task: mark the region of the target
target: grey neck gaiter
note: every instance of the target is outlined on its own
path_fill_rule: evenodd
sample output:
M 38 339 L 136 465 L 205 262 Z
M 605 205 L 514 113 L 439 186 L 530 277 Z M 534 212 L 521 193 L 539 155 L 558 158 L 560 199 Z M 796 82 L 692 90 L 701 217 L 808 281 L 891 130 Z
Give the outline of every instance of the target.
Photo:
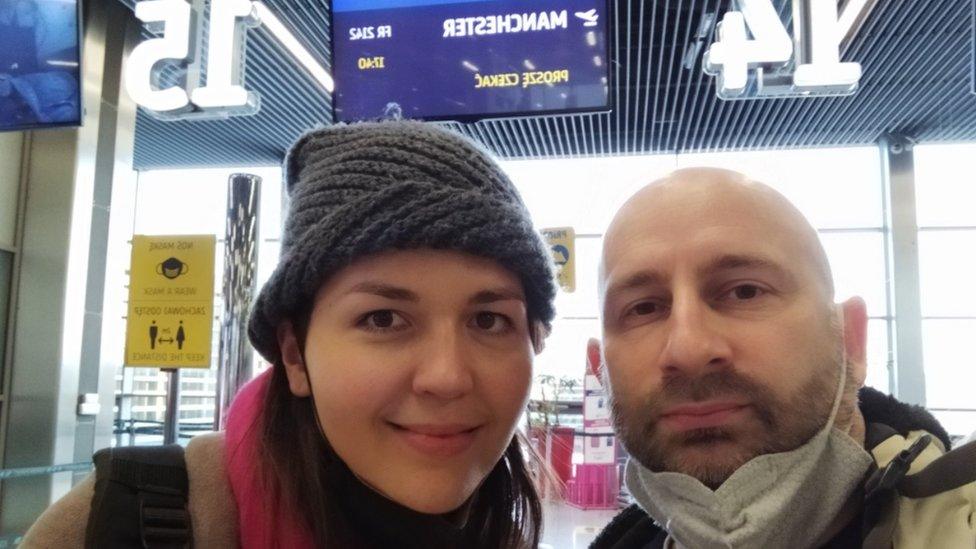
M 628 461 L 625 476 L 627 486 L 642 509 L 668 532 L 679 547 L 690 549 L 788 548 L 801 549 L 812 547 L 824 534 L 861 481 L 873 461 L 869 453 L 853 439 L 833 426 L 842 395 L 846 371 L 845 357 L 832 411 L 825 426 L 805 444 L 792 451 L 757 456 L 736 470 L 717 490 L 713 491 L 691 476 L 670 472 L 652 472 L 632 458 Z

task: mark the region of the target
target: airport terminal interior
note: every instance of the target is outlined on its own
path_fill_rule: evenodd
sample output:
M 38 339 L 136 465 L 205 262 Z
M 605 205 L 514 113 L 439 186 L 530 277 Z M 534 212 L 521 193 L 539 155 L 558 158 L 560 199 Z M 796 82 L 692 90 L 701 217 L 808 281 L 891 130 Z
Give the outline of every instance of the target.
M 551 247 L 559 286 L 550 336 L 534 363 L 530 401 L 519 425 L 560 482 L 544 496 L 543 548 L 585 548 L 617 512 L 634 502 L 622 478 L 628 455 L 613 431 L 607 390 L 587 362 L 587 341 L 602 336 L 598 273 L 604 236 L 615 213 L 636 190 L 681 168 L 704 166 L 736 170 L 783 193 L 814 226 L 830 261 L 837 302 L 859 295 L 867 303 L 867 386 L 929 410 L 956 442 L 976 435 L 976 196 L 976 89 L 973 3 L 960 0 L 848 0 L 823 13 L 825 0 L 0 0 L 0 547 L 15 547 L 40 513 L 92 472 L 92 455 L 101 448 L 187 443 L 222 427 L 227 407 L 242 384 L 272 367 L 246 341 L 247 312 L 278 263 L 288 205 L 286 155 L 292 143 L 313 129 L 380 119 L 419 119 L 469 138 L 494 157 L 516 186 L 536 227 Z M 163 282 L 183 283 L 180 295 L 154 295 Z

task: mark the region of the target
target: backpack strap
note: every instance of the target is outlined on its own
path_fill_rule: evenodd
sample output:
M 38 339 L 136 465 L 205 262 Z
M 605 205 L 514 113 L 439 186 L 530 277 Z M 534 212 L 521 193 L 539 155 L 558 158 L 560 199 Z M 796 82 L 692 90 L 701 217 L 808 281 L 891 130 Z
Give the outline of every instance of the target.
M 192 545 L 192 530 L 187 505 L 189 484 L 183 449 L 178 444 L 158 447 L 125 447 L 100 450 L 93 457 L 96 469 L 95 491 L 86 531 L 85 548 L 107 548 L 140 547 L 148 549 L 189 549 Z
M 883 468 L 873 467 L 864 484 L 864 528 L 862 549 L 890 549 L 898 517 L 898 507 L 896 501 L 896 491 L 914 461 L 931 442 L 932 437 L 927 434 L 922 436 L 909 447 L 901 451 Z
M 890 548 L 898 516 L 898 507 L 895 501 L 897 495 L 914 499 L 931 497 L 976 481 L 976 441 L 961 446 L 937 458 L 918 473 L 906 475 L 911 463 L 931 441 L 929 435 L 923 435 L 909 448 L 901 452 L 883 469 L 875 468 L 865 485 L 866 492 L 865 505 L 865 534 L 862 548 L 867 549 Z
M 898 483 L 897 490 L 900 495 L 914 499 L 930 497 L 940 493 L 956 489 L 966 484 L 976 482 L 976 441 L 972 441 L 947 453 L 935 460 L 922 470 L 915 474 L 906 476 Z
M 912 464 L 930 443 L 932 439 L 931 435 L 925 434 L 920 437 L 908 448 L 901 451 L 883 468 L 875 469 L 865 483 L 865 499 L 869 501 L 886 493 L 890 493 L 898 488 L 904 480 Z

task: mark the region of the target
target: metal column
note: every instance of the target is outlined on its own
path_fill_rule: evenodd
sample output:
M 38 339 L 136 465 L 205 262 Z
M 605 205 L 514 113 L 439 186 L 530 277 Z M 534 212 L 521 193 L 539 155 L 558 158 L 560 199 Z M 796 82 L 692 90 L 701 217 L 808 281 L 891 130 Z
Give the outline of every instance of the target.
M 180 416 L 179 412 L 180 396 L 180 371 L 177 367 L 170 369 L 161 369 L 168 374 L 167 404 L 166 408 L 163 432 L 163 445 L 177 444 L 179 440 L 179 422 Z
M 261 177 L 249 174 L 234 174 L 229 177 L 228 204 L 224 261 L 223 293 L 224 303 L 221 325 L 217 395 L 215 414 L 215 428 L 224 428 L 226 411 L 240 387 L 252 378 L 253 352 L 247 338 L 247 321 L 256 291 L 258 228 Z
M 887 240 L 889 268 L 893 280 L 889 282 L 893 290 L 892 301 L 889 305 L 895 319 L 895 342 L 896 355 L 893 394 L 902 401 L 924 406 L 926 393 L 923 365 L 923 353 L 918 244 L 918 230 L 916 218 L 915 183 L 913 144 L 908 138 L 896 135 L 887 135 L 879 141 L 884 185 L 885 223 L 890 235 Z

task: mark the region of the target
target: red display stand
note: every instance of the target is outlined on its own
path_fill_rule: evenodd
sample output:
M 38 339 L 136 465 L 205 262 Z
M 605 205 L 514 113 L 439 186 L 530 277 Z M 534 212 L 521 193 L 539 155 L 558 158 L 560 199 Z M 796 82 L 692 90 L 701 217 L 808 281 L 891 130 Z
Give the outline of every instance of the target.
M 573 472 L 573 466 L 572 462 L 575 434 L 574 428 L 556 426 L 558 427 L 552 427 L 549 433 L 551 444 L 549 456 L 550 463 L 557 477 L 564 485 L 568 483 L 572 476 Z

